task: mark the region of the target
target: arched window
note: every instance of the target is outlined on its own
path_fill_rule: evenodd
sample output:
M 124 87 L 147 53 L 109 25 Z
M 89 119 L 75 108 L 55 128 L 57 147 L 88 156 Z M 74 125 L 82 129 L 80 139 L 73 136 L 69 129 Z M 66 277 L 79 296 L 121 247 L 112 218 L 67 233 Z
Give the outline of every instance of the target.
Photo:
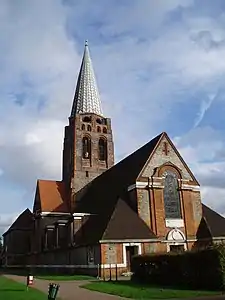
M 108 160 L 107 159 L 107 141 L 105 139 L 101 138 L 99 140 L 99 160 L 104 161 Z
M 178 219 L 182 217 L 181 213 L 180 198 L 178 187 L 178 183 L 177 176 L 173 171 L 167 170 L 163 175 L 165 176 L 164 183 L 164 199 L 165 215 L 166 219 Z
M 101 132 L 101 130 L 100 126 L 97 126 L 97 132 Z
M 91 125 L 88 125 L 87 128 L 88 131 L 91 131 Z
M 85 124 L 82 124 L 82 130 L 85 130 Z
M 83 118 L 83 122 L 91 122 L 91 117 L 86 116 Z
M 91 155 L 91 139 L 88 137 L 83 137 L 82 143 L 82 147 L 83 151 L 82 156 L 84 159 L 90 159 Z
M 107 128 L 105 126 L 103 129 L 103 133 L 107 134 L 105 133 L 107 133 Z

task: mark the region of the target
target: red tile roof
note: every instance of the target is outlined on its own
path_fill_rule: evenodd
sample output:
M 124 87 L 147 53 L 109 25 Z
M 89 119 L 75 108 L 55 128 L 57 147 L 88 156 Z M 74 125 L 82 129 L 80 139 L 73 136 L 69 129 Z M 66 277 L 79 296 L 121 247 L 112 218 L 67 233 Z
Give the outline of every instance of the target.
M 68 204 L 66 194 L 65 187 L 64 183 L 60 181 L 44 180 L 38 180 L 37 185 L 37 192 L 39 193 L 41 210 L 43 212 L 69 212 L 68 208 Z

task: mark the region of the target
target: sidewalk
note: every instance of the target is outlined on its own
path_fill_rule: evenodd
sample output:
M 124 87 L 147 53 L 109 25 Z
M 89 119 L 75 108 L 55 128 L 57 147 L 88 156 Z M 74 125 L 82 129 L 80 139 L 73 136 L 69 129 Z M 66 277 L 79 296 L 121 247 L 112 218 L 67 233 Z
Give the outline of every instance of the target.
M 123 298 L 115 296 L 87 290 L 79 287 L 79 286 L 83 284 L 88 283 L 87 281 L 54 281 L 54 283 L 59 283 L 60 287 L 58 297 L 59 297 L 63 300 L 74 300 L 78 299 L 87 300 L 117 300 L 119 299 L 121 300 L 125 298 Z M 47 294 L 48 292 L 48 286 L 50 282 L 51 281 L 45 280 L 36 279 L 35 278 L 33 287 Z M 14 275 L 10 275 L 6 274 L 8 275 L 2 275 L 4 276 L 15 281 L 23 283 L 26 283 L 26 277 L 22 276 Z

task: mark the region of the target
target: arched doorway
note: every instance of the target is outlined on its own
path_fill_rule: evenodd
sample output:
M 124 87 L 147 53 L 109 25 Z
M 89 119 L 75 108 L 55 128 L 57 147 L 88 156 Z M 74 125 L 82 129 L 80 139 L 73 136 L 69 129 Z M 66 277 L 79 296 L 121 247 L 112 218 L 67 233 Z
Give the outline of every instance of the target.
M 173 229 L 168 233 L 167 238 L 167 252 L 182 252 L 187 250 L 186 240 L 185 236 L 181 230 L 177 229 Z

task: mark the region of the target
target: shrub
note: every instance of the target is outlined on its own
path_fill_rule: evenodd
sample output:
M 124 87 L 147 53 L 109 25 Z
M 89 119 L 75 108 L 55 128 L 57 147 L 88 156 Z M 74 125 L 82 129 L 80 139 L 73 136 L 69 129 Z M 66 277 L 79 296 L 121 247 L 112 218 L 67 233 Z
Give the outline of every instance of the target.
M 212 290 L 225 289 L 225 246 L 222 243 L 203 250 L 188 251 L 181 253 L 166 253 L 156 254 L 158 253 L 135 256 L 132 261 L 132 269 L 133 275 L 132 279 L 141 282 L 162 285 L 177 286 L 181 286 L 185 288 L 200 289 L 210 289 Z

